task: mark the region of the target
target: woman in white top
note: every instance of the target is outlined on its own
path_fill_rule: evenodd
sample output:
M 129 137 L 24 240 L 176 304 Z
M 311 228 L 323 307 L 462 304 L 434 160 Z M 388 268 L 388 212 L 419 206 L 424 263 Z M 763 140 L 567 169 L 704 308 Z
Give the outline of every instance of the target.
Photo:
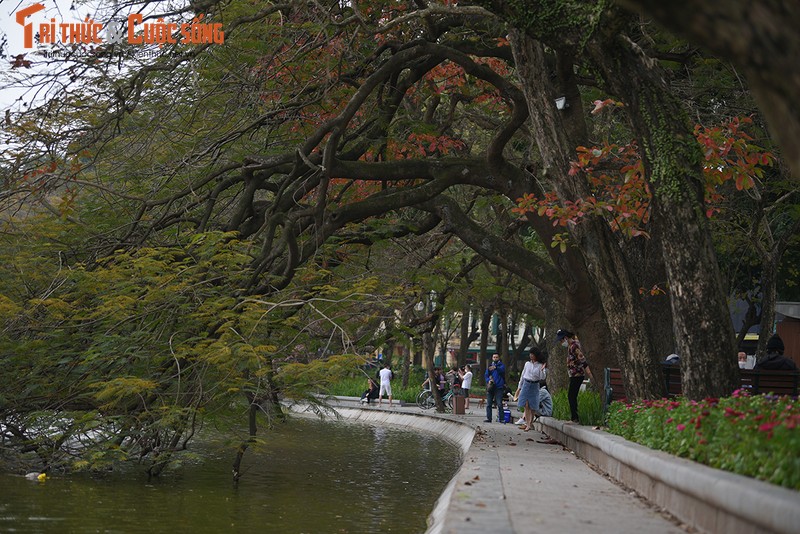
M 518 406 L 524 409 L 524 416 L 525 422 L 524 431 L 528 431 L 532 428 L 532 424 L 534 415 L 539 415 L 539 382 L 546 379 L 546 372 L 545 365 L 542 361 L 541 352 L 537 347 L 530 348 L 530 361 L 525 363 L 515 396 L 518 400 Z
M 464 365 L 463 371 L 461 370 L 458 372 L 462 379 L 461 388 L 465 397 L 465 409 L 469 409 L 469 391 L 473 377 L 473 373 L 471 371 L 470 365 Z

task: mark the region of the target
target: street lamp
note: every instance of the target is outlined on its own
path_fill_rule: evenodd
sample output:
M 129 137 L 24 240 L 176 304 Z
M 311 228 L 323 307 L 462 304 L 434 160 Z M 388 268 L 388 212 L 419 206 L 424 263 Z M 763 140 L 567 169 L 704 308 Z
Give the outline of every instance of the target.
M 431 290 L 427 295 L 424 295 L 424 301 L 420 300 L 414 307 L 417 312 L 421 312 L 424 310 L 430 313 L 436 309 L 436 300 L 437 294 L 435 290 Z

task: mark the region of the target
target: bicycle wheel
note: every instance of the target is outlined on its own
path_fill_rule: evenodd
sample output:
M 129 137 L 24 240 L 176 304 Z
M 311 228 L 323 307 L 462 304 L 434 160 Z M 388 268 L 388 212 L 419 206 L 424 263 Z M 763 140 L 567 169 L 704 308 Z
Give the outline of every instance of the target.
M 432 392 L 428 390 L 424 390 L 418 395 L 417 399 L 417 403 L 420 408 L 426 410 L 432 408 L 435 404 Z

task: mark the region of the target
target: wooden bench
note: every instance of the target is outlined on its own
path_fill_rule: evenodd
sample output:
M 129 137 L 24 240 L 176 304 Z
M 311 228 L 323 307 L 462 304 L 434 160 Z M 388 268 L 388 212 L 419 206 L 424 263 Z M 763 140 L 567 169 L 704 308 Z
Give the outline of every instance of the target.
M 614 401 L 622 401 L 627 400 L 627 396 L 624 387 L 621 369 L 617 368 L 605 368 L 604 373 L 605 407 L 607 408 L 610 403 Z
M 741 387 L 757 394 L 769 394 L 798 396 L 798 386 L 800 382 L 800 372 L 796 371 L 754 370 L 740 369 L 740 379 Z
M 748 391 L 753 394 L 769 394 L 798 396 L 798 391 L 800 384 L 800 371 L 749 370 L 740 368 L 740 388 Z M 605 408 L 613 401 L 627 400 L 621 369 L 617 368 L 604 368 L 604 387 L 606 395 Z M 668 397 L 675 397 L 682 394 L 680 365 L 672 365 L 662 364 L 662 369 L 664 376 L 665 387 Z

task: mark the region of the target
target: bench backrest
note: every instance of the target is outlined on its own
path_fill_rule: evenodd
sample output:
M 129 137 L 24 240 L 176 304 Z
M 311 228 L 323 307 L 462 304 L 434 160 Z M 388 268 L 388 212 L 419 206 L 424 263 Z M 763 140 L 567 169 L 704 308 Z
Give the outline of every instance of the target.
M 798 396 L 798 391 L 800 384 L 800 371 L 749 370 L 740 368 L 740 387 L 749 391 L 754 394 L 769 394 Z M 606 396 L 606 407 L 613 401 L 627 399 L 622 373 L 620 368 L 604 368 L 604 385 Z M 682 392 L 680 369 L 679 365 L 662 365 L 664 376 L 665 388 L 669 397 L 679 396 Z
M 604 380 L 606 395 L 606 405 L 613 401 L 624 400 L 627 398 L 624 386 L 621 369 L 617 368 L 604 368 Z
M 740 381 L 742 389 L 748 389 L 757 394 L 769 394 L 798 396 L 798 384 L 800 381 L 800 373 L 796 371 L 756 370 L 740 369 Z

